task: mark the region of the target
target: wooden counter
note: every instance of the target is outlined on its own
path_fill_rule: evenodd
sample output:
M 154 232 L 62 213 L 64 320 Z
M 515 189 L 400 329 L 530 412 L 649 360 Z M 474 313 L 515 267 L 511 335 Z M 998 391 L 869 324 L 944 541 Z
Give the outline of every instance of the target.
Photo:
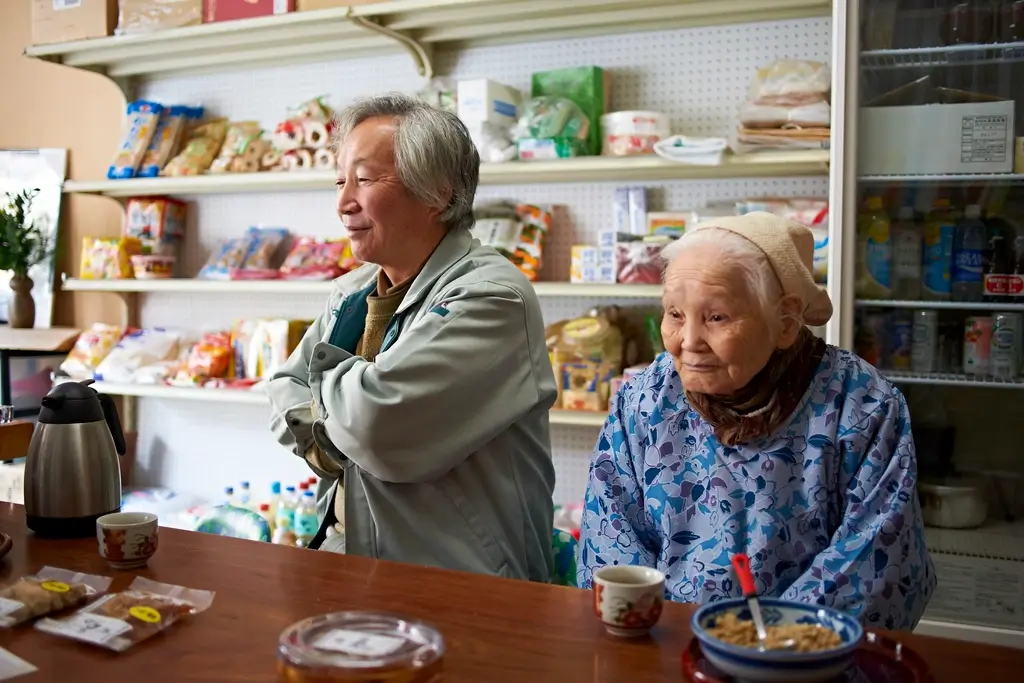
M 307 616 L 348 609 L 385 610 L 425 620 L 437 626 L 447 640 L 444 683 L 602 683 L 683 681 L 679 656 L 691 637 L 688 623 L 694 607 L 669 604 L 651 638 L 632 642 L 608 638 L 593 615 L 589 591 L 442 571 L 162 528 L 159 551 L 143 574 L 159 581 L 217 591 L 211 609 L 121 654 L 40 633 L 30 627 L 0 630 L 0 644 L 39 668 L 39 672 L 14 680 L 29 683 L 68 681 L 91 683 L 274 682 L 277 637 L 286 626 Z M 124 589 L 135 574 L 112 572 L 96 552 L 96 540 L 51 541 L 34 538 L 25 529 L 21 507 L 0 503 L 0 529 L 14 538 L 14 548 L 2 562 L 0 581 L 7 583 L 46 564 L 116 577 L 112 590 Z M 1019 681 L 1024 664 L 1024 651 L 909 635 L 900 638 L 932 664 L 936 683 Z

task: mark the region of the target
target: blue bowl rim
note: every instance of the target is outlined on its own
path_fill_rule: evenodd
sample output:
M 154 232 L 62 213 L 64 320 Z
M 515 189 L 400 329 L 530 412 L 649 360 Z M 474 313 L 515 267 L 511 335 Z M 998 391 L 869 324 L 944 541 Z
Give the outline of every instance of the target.
M 767 651 L 763 653 L 758 650 L 724 642 L 710 635 L 700 624 L 705 617 L 713 613 L 737 607 L 746 607 L 746 598 L 732 598 L 702 605 L 691 617 L 691 630 L 701 643 L 706 643 L 711 647 L 736 656 L 756 661 L 778 662 L 797 661 L 806 662 L 818 659 L 831 659 L 850 654 L 859 647 L 863 638 L 863 627 L 858 619 L 836 609 L 812 603 L 805 603 L 773 598 L 759 598 L 759 602 L 766 607 L 788 608 L 813 613 L 824 611 L 834 618 L 843 622 L 852 628 L 855 637 L 848 643 L 833 649 L 809 653 L 800 653 L 784 651 Z

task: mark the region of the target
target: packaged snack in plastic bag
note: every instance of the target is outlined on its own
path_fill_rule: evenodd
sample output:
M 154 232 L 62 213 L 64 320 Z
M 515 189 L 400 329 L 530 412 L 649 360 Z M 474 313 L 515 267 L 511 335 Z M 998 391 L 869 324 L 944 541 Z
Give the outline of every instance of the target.
M 81 605 L 94 596 L 107 592 L 112 578 L 87 574 L 46 566 L 34 575 L 22 577 L 12 584 L 0 589 L 0 627 L 12 627 L 34 618 Z
M 668 238 L 649 238 L 642 241 L 620 242 L 616 244 L 616 281 L 625 284 L 647 284 L 654 285 L 661 284 L 661 276 L 663 268 L 663 263 L 660 254 L 665 245 L 672 241 Z
M 123 327 L 99 323 L 94 323 L 90 328 L 79 335 L 72 350 L 61 364 L 60 369 L 74 379 L 92 379 L 97 366 L 115 346 L 125 331 Z
M 202 107 L 193 107 L 178 105 L 164 109 L 154 135 L 147 149 L 137 174 L 138 177 L 157 177 L 162 169 L 173 156 L 177 153 L 186 129 L 202 118 L 204 111 Z
M 244 270 L 252 270 L 261 271 L 271 269 L 274 256 L 280 246 L 288 236 L 288 230 L 284 228 L 253 228 L 254 242 L 241 267 Z
M 119 36 L 143 34 L 175 28 L 202 24 L 203 4 L 202 0 L 119 0 L 118 5 L 119 13 L 118 22 L 115 34 Z
M 83 237 L 79 277 L 83 279 L 133 279 L 133 271 L 129 257 L 142 253 L 142 246 L 139 239 L 131 237 L 111 238 Z
M 310 237 L 301 237 L 296 240 L 280 268 L 281 278 L 293 280 L 329 280 L 340 276 L 344 272 L 341 266 L 345 253 L 350 247 L 347 239 L 322 239 Z
M 240 160 L 247 149 L 252 149 L 255 154 L 253 161 L 256 165 L 256 171 L 263 150 L 256 151 L 251 143 L 261 135 L 262 129 L 257 121 L 230 122 L 222 147 L 219 153 L 210 166 L 210 173 L 220 173 L 237 170 L 233 165 L 236 160 Z
M 287 359 L 299 343 L 312 321 L 304 320 L 265 319 L 257 321 L 248 345 L 246 358 L 245 375 L 249 378 L 266 378 L 274 374 Z
M 108 179 L 119 179 L 132 178 L 139 167 L 155 133 L 163 108 L 159 103 L 141 100 L 128 104 L 121 144 L 108 170 Z
M 133 197 L 126 201 L 124 235 L 142 240 L 153 240 L 161 242 L 178 242 L 183 238 L 186 215 L 186 204 L 178 200 L 165 197 Z
M 230 333 L 222 331 L 205 334 L 190 350 L 187 362 L 187 370 L 190 376 L 198 380 L 209 378 L 219 378 L 232 375 L 233 354 Z
M 180 337 L 178 333 L 158 328 L 140 330 L 132 330 L 125 334 L 98 365 L 94 373 L 94 380 L 127 383 L 135 381 L 135 376 L 140 369 L 150 365 L 176 358 L 179 351 Z
M 215 592 L 192 589 L 158 582 L 142 577 L 136 577 L 127 591 L 109 594 L 66 618 L 40 620 L 34 626 L 39 630 L 55 635 L 70 638 L 119 652 L 124 651 L 162 631 L 180 620 L 204 611 L 211 606 Z
M 243 237 L 225 240 L 221 241 L 211 254 L 208 260 L 198 274 L 199 279 L 228 280 L 232 271 L 241 267 L 250 253 L 255 237 L 251 231 L 246 233 Z
M 207 171 L 221 148 L 226 137 L 228 125 L 227 119 L 221 118 L 208 121 L 198 125 L 189 131 L 181 150 L 161 171 L 160 175 L 169 177 L 180 176 L 199 175 Z

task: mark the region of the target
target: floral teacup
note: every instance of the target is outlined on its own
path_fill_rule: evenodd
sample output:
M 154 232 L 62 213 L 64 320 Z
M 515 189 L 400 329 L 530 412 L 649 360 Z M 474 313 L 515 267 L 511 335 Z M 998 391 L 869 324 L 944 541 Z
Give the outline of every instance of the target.
M 664 601 L 665 577 L 660 571 L 646 567 L 617 565 L 603 567 L 595 572 L 593 580 L 595 614 L 602 622 L 611 635 L 622 637 L 636 637 L 644 635 L 656 624 L 661 615 Z
M 157 550 L 158 540 L 158 523 L 156 514 L 141 512 L 123 512 L 104 515 L 97 520 L 97 536 L 100 554 L 116 569 L 135 569 L 144 566 Z

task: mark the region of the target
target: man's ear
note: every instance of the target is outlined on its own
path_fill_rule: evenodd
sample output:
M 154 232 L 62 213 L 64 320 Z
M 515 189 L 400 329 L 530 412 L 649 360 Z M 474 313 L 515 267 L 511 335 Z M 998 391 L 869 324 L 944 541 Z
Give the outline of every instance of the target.
M 795 343 L 803 326 L 802 321 L 804 306 L 798 295 L 784 295 L 779 303 L 779 314 L 782 319 L 782 330 L 776 345 L 778 349 L 787 349 Z

